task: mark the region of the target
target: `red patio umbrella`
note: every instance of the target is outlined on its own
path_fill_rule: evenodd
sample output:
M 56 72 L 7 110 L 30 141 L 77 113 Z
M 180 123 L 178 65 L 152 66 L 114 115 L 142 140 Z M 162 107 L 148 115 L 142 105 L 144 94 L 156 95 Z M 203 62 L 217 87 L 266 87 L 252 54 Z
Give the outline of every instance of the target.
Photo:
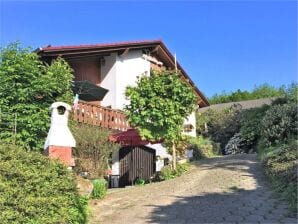
M 129 129 L 126 131 L 115 134 L 109 136 L 109 140 L 113 142 L 121 144 L 123 146 L 142 145 L 146 145 L 150 143 L 153 144 L 157 143 L 161 143 L 163 141 L 154 141 L 156 142 L 146 140 L 142 140 L 137 130 L 135 129 Z

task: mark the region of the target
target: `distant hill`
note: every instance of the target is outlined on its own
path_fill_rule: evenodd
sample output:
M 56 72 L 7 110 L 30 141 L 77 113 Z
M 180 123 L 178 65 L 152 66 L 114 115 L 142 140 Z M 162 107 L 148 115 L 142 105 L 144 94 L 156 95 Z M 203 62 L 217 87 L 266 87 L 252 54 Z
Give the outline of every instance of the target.
M 277 97 L 278 97 L 286 94 L 287 89 L 284 85 L 277 88 L 268 84 L 262 84 L 264 85 L 257 86 L 251 91 L 242 90 L 238 89 L 237 91 L 232 92 L 228 92 L 228 93 L 224 91 L 222 93 L 213 95 L 212 97 L 208 99 L 210 104 L 217 104 L 242 101 L 253 100 L 268 98 Z
M 252 100 L 241 101 L 235 102 L 224 103 L 218 104 L 214 104 L 210 106 L 202 108 L 198 108 L 200 109 L 196 110 L 200 113 L 202 113 L 208 110 L 208 109 L 212 109 L 218 111 L 223 110 L 229 108 L 234 105 L 241 105 L 242 109 L 248 109 L 253 108 L 260 107 L 264 105 L 271 105 L 272 103 L 276 98 L 277 97 L 270 97 L 272 98 L 267 98 Z

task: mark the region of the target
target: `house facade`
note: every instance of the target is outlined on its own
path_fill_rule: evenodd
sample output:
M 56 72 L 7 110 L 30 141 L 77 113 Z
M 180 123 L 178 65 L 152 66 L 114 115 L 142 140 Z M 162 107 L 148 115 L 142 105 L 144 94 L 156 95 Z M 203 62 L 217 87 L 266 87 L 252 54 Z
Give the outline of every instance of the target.
M 175 58 L 170 52 L 161 40 L 152 40 L 150 41 L 139 41 L 104 44 L 69 46 L 63 46 L 57 47 L 49 46 L 37 49 L 38 53 L 44 61 L 51 63 L 51 61 L 59 56 L 64 58 L 74 70 L 75 81 L 81 81 L 86 80 L 91 82 L 108 90 L 108 92 L 101 101 L 93 101 L 92 104 L 99 105 L 104 108 L 110 108 L 114 110 L 121 110 L 129 103 L 125 96 L 125 91 L 126 87 L 136 85 L 137 77 L 141 75 L 150 75 L 151 70 L 172 69 L 176 67 L 181 73 L 181 78 L 189 83 L 197 95 L 198 101 L 198 107 L 204 107 L 209 105 L 207 99 L 195 85 L 180 64 L 175 62 Z M 183 132 L 188 135 L 196 136 L 196 128 L 195 111 L 185 120 Z M 113 171 L 113 175 L 119 175 L 120 170 L 119 153 L 114 155 Z M 164 148 L 159 145 L 154 146 L 150 145 L 149 147 L 156 150 L 156 157 L 165 156 Z M 162 166 L 161 162 L 156 160 L 155 170 L 160 170 Z

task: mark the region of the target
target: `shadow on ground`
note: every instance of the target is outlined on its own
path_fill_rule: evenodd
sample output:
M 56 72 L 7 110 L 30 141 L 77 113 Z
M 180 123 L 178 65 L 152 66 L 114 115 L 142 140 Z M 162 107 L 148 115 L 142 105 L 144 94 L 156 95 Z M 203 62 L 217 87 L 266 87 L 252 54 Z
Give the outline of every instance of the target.
M 156 205 L 152 204 L 147 206 L 153 208 L 148 223 L 220 223 L 266 223 L 270 224 L 279 223 L 297 223 L 296 217 L 289 213 L 287 205 L 276 198 L 272 193 L 262 172 L 258 164 L 253 156 L 244 157 L 234 156 L 220 159 L 216 158 L 207 162 L 197 164 L 201 170 L 213 170 L 214 175 L 218 175 L 219 170 L 237 171 L 237 175 L 233 178 L 238 178 L 238 182 L 245 181 L 249 178 L 254 180 L 254 187 L 250 189 L 236 186 L 232 186 L 221 192 L 214 192 L 205 190 L 194 192 L 190 192 L 189 196 L 173 196 L 174 203 L 167 205 Z M 213 181 L 207 179 L 204 181 Z M 212 183 L 216 185 L 221 183 Z M 212 176 L 206 178 L 212 178 Z

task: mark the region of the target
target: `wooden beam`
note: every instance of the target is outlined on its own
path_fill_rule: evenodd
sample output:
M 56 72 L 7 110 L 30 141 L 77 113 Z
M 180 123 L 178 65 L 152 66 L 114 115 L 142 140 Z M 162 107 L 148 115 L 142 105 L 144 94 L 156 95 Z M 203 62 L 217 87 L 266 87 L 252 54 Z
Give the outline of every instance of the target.
M 123 56 L 124 56 L 129 52 L 130 48 L 126 48 L 126 49 L 120 52 L 118 52 L 118 56 L 122 57 Z
M 157 45 L 153 50 L 152 49 L 150 53 L 154 53 L 158 51 L 160 47 L 160 45 Z
M 67 60 L 71 61 L 84 59 L 95 58 L 102 58 L 106 56 L 110 56 L 110 54 L 92 54 L 88 55 L 84 55 L 70 56 L 63 56 L 63 55 L 61 56 Z

